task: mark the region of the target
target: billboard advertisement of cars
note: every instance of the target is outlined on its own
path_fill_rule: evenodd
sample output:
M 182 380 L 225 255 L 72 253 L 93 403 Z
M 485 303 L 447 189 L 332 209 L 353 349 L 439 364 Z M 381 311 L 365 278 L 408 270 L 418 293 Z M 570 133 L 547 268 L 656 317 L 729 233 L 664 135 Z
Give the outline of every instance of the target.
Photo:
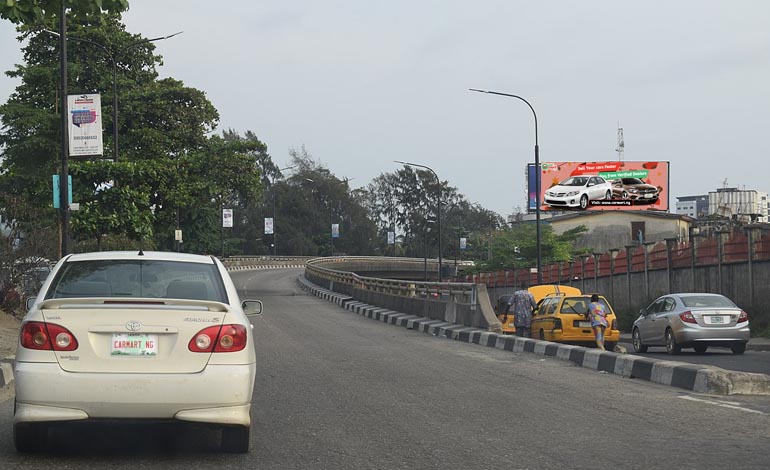
M 669 207 L 669 162 L 652 161 L 648 162 L 611 161 L 607 162 L 541 162 L 539 174 L 541 183 L 540 194 L 541 210 L 658 210 L 667 211 Z M 535 197 L 536 179 L 538 172 L 534 165 L 530 164 L 527 169 L 528 183 L 528 209 L 533 212 L 536 207 Z

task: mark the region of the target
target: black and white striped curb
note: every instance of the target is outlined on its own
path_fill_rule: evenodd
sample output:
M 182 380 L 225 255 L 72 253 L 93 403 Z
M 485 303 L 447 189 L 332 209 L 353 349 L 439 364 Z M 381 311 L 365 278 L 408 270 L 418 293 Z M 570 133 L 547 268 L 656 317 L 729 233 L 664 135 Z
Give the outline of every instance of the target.
M 292 269 L 305 268 L 305 264 L 296 264 L 294 265 L 263 265 L 241 266 L 232 266 L 226 267 L 227 271 L 257 270 L 268 269 Z
M 399 312 L 359 302 L 351 297 L 321 288 L 299 275 L 298 280 L 300 287 L 316 296 L 334 303 L 357 314 L 386 323 L 400 326 L 432 335 L 513 352 L 527 352 L 570 361 L 579 366 L 598 371 L 685 389 L 700 393 L 724 395 L 744 394 L 749 395 L 770 395 L 770 375 L 730 371 L 716 367 L 655 359 L 539 340 L 495 333 L 485 330 Z

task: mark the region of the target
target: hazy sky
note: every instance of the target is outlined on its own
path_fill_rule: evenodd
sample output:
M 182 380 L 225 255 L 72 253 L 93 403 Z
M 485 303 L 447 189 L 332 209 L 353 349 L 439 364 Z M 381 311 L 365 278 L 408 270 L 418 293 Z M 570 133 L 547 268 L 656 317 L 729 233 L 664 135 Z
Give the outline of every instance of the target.
M 472 87 L 520 95 L 529 100 L 538 114 L 541 161 L 615 161 L 618 122 L 625 132 L 625 161 L 671 161 L 671 207 L 679 196 L 706 193 L 723 185 L 770 192 L 770 2 L 763 0 L 618 1 L 420 0 L 296 0 L 207 2 L 196 0 L 132 0 L 124 18 L 128 31 L 154 37 L 184 30 L 182 35 L 155 44 L 164 61 L 160 76 L 171 76 L 204 91 L 220 113 L 220 129 L 254 130 L 279 166 L 289 164 L 288 149 L 303 146 L 340 178 L 347 177 L 353 187 L 367 185 L 375 176 L 398 169 L 397 159 L 428 165 L 473 202 L 504 215 L 526 204 L 524 165 L 534 160 L 534 125 L 531 111 L 519 100 L 466 91 Z M 22 60 L 11 23 L 0 21 L 0 69 L 7 70 Z M 5 101 L 17 83 L 3 76 L 0 80 L 0 100 Z

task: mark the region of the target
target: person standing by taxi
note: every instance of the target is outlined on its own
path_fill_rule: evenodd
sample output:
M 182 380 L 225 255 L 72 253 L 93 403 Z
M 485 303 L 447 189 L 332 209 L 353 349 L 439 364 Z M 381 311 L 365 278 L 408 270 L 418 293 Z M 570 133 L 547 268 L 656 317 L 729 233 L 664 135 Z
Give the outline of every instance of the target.
M 526 288 L 513 292 L 512 303 L 512 308 L 514 316 L 514 324 L 517 336 L 526 337 L 530 337 L 530 330 L 532 314 L 537 305 L 532 294 Z
M 598 348 L 605 351 L 604 342 L 604 333 L 608 325 L 606 317 L 607 315 L 607 311 L 604 305 L 600 303 L 598 294 L 592 294 L 588 308 L 588 314 L 592 329 L 593 329 L 596 343 Z

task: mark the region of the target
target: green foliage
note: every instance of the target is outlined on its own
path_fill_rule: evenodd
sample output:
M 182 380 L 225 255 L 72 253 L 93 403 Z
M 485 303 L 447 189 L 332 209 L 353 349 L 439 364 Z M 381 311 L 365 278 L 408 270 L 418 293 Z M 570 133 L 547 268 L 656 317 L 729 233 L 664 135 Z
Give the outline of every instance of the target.
M 0 5 L 0 17 L 17 24 L 33 25 L 50 23 L 57 18 L 60 13 L 62 0 L 4 0 Z M 68 9 L 68 13 L 74 17 L 91 21 L 98 20 L 106 12 L 119 13 L 128 9 L 128 0 L 65 0 Z

